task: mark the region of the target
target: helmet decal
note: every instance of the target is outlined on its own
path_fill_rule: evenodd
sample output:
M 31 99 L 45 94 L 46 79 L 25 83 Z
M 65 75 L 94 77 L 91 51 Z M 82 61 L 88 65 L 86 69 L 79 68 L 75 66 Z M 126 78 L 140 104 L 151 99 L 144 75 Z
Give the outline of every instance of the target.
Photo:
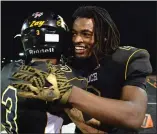
M 35 17 L 33 18 L 35 18 L 39 17 L 43 15 L 43 12 L 35 12 L 37 13 L 34 13 L 31 15 Z
M 36 21 L 32 21 L 30 25 L 30 27 L 40 27 L 46 22 L 44 21 L 38 21 L 34 20 Z
M 58 15 L 58 19 L 56 23 L 57 25 L 58 26 L 64 28 L 66 31 L 66 25 L 63 19 L 60 15 Z

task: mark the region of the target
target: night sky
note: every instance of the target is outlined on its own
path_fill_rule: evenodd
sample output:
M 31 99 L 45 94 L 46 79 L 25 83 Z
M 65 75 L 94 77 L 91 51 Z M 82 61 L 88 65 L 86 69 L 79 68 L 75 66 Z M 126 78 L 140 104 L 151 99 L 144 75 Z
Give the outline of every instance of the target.
M 10 59 L 16 59 L 19 52 L 22 51 L 22 45 L 18 39 L 14 40 L 14 36 L 20 32 L 22 24 L 27 17 L 28 16 L 32 15 L 33 12 L 40 11 L 52 11 L 61 15 L 65 20 L 70 28 L 71 22 L 71 16 L 76 8 L 82 5 L 93 5 L 103 7 L 109 12 L 112 18 L 115 22 L 120 32 L 121 38 L 121 45 L 130 45 L 142 48 L 147 49 L 151 56 L 150 60 L 153 67 L 153 72 L 157 72 L 156 67 L 156 2 L 154 1 L 150 2 L 146 1 L 138 1 L 140 2 L 134 1 L 110 1 L 112 2 L 104 1 L 88 1 L 86 2 L 82 1 L 76 2 L 78 1 L 24 1 L 26 2 L 18 1 L 1 1 L 1 57 L 7 57 Z

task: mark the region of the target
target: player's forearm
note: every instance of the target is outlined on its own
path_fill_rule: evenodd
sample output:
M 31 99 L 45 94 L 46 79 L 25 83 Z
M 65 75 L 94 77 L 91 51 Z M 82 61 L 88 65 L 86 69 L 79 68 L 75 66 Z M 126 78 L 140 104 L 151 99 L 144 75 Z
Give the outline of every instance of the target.
M 130 128 L 134 128 L 139 127 L 138 120 L 138 115 L 141 113 L 137 113 L 136 107 L 133 103 L 126 101 L 117 100 L 105 98 L 100 97 L 93 94 L 91 94 L 85 91 L 80 89 L 74 88 L 74 89 L 71 94 L 69 99 L 69 103 L 70 103 L 75 107 L 84 112 L 88 114 L 92 117 L 95 118 L 100 121 L 105 123 L 114 125 L 119 126 L 124 126 Z

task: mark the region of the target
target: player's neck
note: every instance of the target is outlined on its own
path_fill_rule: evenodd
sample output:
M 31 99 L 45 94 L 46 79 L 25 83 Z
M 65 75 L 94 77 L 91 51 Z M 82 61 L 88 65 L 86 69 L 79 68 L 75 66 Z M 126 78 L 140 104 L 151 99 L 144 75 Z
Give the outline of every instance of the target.
M 43 59 L 33 58 L 32 60 L 33 62 L 38 61 L 47 61 L 48 60 L 52 62 L 52 64 L 57 64 L 57 59 Z

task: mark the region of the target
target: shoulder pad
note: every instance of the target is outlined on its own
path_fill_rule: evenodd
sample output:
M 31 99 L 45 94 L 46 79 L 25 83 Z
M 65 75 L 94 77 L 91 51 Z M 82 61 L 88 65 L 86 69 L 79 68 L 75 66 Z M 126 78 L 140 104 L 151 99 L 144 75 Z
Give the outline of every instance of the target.
M 150 72 L 151 72 L 151 66 L 149 62 L 150 55 L 149 54 L 147 50 L 133 47 L 131 46 L 123 46 L 119 47 L 114 53 L 113 52 L 112 59 L 117 62 L 125 65 L 125 80 L 128 74 L 128 65 L 132 66 L 129 64 L 136 65 L 136 67 L 139 67 L 136 69 L 140 69 L 142 72 L 142 68 L 145 68 L 141 66 L 143 66 L 143 65 L 148 63 L 147 71 Z M 132 61 L 134 61 L 134 64 L 132 64 Z M 130 73 L 132 72 L 130 71 L 129 71 Z M 134 67 L 135 69 L 135 66 Z
M 112 59 L 118 62 L 126 64 L 126 63 L 128 60 L 129 59 L 133 57 L 138 54 L 138 56 L 141 52 L 144 53 L 142 52 L 147 53 L 148 53 L 147 50 L 143 49 L 136 48 L 131 46 L 120 46 L 114 53 L 113 52 Z

